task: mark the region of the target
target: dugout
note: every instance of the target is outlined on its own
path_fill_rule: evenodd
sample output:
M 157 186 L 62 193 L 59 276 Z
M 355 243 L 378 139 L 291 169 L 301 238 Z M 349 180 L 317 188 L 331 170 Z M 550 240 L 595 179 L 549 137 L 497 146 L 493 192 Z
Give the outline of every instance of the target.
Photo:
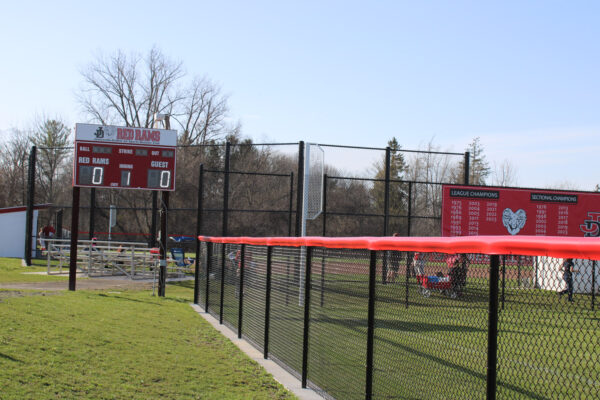
M 25 252 L 26 222 L 27 206 L 15 206 L 17 207 L 0 208 L 0 227 L 3 227 L 0 231 L 0 257 L 5 257 L 22 258 Z M 45 209 L 49 208 L 49 204 L 35 205 L 33 211 L 32 232 L 38 232 L 37 228 L 38 210 Z M 36 242 L 36 236 L 34 233 L 31 238 L 32 257 L 35 256 Z
M 562 265 L 565 259 L 543 256 L 539 256 L 534 265 L 536 273 L 536 277 L 537 285 L 540 289 L 556 291 L 560 291 L 566 289 L 566 284 L 563 277 Z M 600 262 L 592 260 L 574 259 L 574 270 L 578 272 L 573 273 L 573 287 L 574 293 L 592 293 L 592 286 L 595 293 L 600 293 Z

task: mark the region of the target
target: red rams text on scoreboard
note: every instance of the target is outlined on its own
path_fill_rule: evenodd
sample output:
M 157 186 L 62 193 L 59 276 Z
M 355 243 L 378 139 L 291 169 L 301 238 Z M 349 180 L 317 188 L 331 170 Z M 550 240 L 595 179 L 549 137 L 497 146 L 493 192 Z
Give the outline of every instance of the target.
M 73 185 L 80 187 L 90 187 L 136 189 L 171 191 L 175 190 L 176 150 L 177 138 L 175 130 L 169 130 L 109 126 L 89 124 L 76 124 L 75 147 L 73 178 Z

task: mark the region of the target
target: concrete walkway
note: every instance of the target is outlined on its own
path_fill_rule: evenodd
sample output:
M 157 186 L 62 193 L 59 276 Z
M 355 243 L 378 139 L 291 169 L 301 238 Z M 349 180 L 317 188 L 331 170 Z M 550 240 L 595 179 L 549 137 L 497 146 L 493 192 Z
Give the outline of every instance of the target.
M 287 389 L 295 394 L 300 400 L 323 400 L 323 398 L 311 389 L 305 389 L 301 387 L 301 382 L 296 378 L 272 360 L 265 360 L 262 353 L 247 342 L 246 340 L 238 338 L 236 333 L 224 325 L 220 325 L 218 320 L 208 313 L 204 312 L 199 305 L 191 304 L 194 310 L 222 334 L 230 340 L 247 355 L 259 364 Z

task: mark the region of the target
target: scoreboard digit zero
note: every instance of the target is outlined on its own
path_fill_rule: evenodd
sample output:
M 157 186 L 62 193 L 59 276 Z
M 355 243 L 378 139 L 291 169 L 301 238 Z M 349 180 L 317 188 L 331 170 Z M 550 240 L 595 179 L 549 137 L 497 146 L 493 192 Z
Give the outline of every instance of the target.
M 88 124 L 76 124 L 74 164 L 73 175 L 73 186 L 84 187 L 89 187 L 175 191 L 176 149 L 177 139 L 176 130 L 123 127 Z

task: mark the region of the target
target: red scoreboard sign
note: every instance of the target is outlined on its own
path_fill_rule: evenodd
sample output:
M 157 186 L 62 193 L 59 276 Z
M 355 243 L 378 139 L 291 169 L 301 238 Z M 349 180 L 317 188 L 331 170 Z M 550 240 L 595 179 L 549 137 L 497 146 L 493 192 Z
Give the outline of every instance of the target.
M 600 193 L 526 189 L 512 189 L 495 187 L 444 185 L 442 203 L 442 236 L 508 235 L 567 236 L 587 236 L 596 237 L 600 236 Z
M 168 130 L 110 126 L 86 124 L 76 124 L 75 147 L 73 175 L 73 186 L 84 187 L 91 187 L 171 191 L 175 190 L 175 176 L 177 136 L 175 130 Z

